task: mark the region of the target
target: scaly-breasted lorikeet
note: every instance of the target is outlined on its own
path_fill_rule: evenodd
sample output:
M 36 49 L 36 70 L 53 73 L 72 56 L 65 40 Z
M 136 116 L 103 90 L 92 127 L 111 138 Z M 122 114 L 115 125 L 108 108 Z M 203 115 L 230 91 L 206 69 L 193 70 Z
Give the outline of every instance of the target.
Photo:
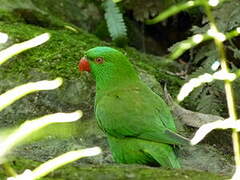
M 140 80 L 135 70 L 132 65 L 124 54 L 117 50 L 109 47 L 96 47 L 87 51 L 84 56 L 80 61 L 78 70 L 91 72 L 96 81 L 95 113 L 98 125 L 107 136 L 110 147 L 114 160 L 119 163 L 134 163 L 152 165 L 160 165 L 165 167 L 180 168 L 179 162 L 174 152 L 173 145 L 178 144 L 189 144 L 189 141 L 185 138 L 177 134 L 175 124 L 169 108 L 165 103 L 162 98 L 156 94 Z

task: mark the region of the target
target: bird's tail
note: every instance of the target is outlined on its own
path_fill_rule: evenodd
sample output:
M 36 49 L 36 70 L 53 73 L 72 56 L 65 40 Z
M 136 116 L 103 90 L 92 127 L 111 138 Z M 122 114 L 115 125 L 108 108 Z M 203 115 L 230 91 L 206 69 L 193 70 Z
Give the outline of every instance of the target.
M 152 144 L 150 148 L 144 149 L 144 153 L 146 153 L 146 155 L 150 156 L 156 161 L 163 167 L 176 168 L 181 168 L 181 166 L 174 151 L 172 146 L 167 144 L 159 143 L 155 143 L 155 145 Z

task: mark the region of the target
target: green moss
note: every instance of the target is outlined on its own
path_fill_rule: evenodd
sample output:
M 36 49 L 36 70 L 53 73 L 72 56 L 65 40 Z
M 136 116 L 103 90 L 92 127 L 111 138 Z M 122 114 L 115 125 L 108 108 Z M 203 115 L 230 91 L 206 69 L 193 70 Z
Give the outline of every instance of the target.
M 4 10 L 0 9 L 0 21 L 16 22 L 24 22 L 24 20 L 18 15 L 13 12 L 11 12 Z
M 102 45 L 105 44 L 101 42 L 96 38 L 86 33 L 81 31 L 77 33 L 71 31 L 65 30 L 52 30 L 36 27 L 31 25 L 27 25 L 19 23 L 6 23 L 0 22 L 0 31 L 7 33 L 14 42 L 20 42 L 34 37 L 42 33 L 47 32 L 51 34 L 51 39 L 45 44 L 27 51 L 13 58 L 15 60 L 4 64 L 4 73 L 20 73 L 26 75 L 32 70 L 30 69 L 36 69 L 41 72 L 46 72 L 54 77 L 59 76 L 69 79 L 79 77 L 79 73 L 77 69 L 77 64 L 80 58 L 85 50 L 98 45 Z
M 9 34 L 13 42 L 21 42 L 27 40 L 36 36 L 42 33 L 47 32 L 51 34 L 51 39 L 46 43 L 40 46 L 27 51 L 19 55 L 14 57 L 12 61 L 5 63 L 3 67 L 7 67 L 1 70 L 5 73 L 20 73 L 26 76 L 33 69 L 34 69 L 40 72 L 47 72 L 50 76 L 54 77 L 59 76 L 63 77 L 67 79 L 74 79 L 80 76 L 77 68 L 77 64 L 80 58 L 87 49 L 97 46 L 104 45 L 109 45 L 106 43 L 101 41 L 96 37 L 85 32 L 80 30 L 78 33 L 66 29 L 52 30 L 48 29 L 20 23 L 8 23 L 0 22 L 0 30 Z M 139 67 L 155 75 L 157 74 L 156 67 L 160 65 L 159 58 L 141 53 L 138 52 L 132 48 L 127 48 L 126 50 L 127 54 L 132 62 Z M 172 78 L 169 80 L 180 81 L 176 78 Z M 162 78 L 162 79 L 166 79 L 166 76 Z M 167 78 L 170 78 L 168 75 Z
M 51 179 L 58 180 L 71 180 L 75 179 L 94 180 L 92 179 L 99 180 L 124 179 L 133 179 L 137 180 L 154 179 L 159 179 L 170 180 L 174 179 L 185 180 L 191 179 L 192 180 L 211 180 L 215 179 L 218 180 L 229 179 L 229 176 L 222 176 L 214 174 L 207 172 L 194 171 L 186 170 L 177 170 L 179 169 L 172 170 L 160 168 L 153 168 L 145 166 L 137 165 L 94 165 L 84 165 L 72 166 L 71 164 L 62 167 L 43 178 L 40 179 L 45 180 L 53 180 Z M 14 162 L 10 163 L 15 170 L 19 173 L 21 173 L 26 169 L 30 169 L 32 170 L 42 163 L 34 161 L 20 158 L 17 158 Z M 2 169 L 0 169 L 0 176 L 2 179 L 6 178 Z

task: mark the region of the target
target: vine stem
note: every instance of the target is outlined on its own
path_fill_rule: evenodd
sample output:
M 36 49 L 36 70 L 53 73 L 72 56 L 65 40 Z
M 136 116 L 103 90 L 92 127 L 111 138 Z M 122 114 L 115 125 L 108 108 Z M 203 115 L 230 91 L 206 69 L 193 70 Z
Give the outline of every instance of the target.
M 230 118 L 237 121 L 238 117 L 235 106 L 234 99 L 234 94 L 232 84 L 230 81 L 225 80 L 224 83 L 226 95 L 228 109 Z M 233 129 L 232 133 L 232 137 L 234 153 L 236 169 L 237 172 L 240 167 L 240 136 L 239 132 L 236 131 L 236 129 Z M 224 45 L 222 41 L 218 38 L 217 37 L 213 37 L 216 46 L 220 56 L 220 61 L 222 70 L 226 72 L 230 72 L 227 62 Z M 203 5 L 205 9 L 205 11 L 210 23 L 210 29 L 217 33 L 219 33 L 218 29 L 216 26 L 215 20 L 213 16 L 211 11 L 211 7 L 209 5 L 207 0 L 202 0 Z

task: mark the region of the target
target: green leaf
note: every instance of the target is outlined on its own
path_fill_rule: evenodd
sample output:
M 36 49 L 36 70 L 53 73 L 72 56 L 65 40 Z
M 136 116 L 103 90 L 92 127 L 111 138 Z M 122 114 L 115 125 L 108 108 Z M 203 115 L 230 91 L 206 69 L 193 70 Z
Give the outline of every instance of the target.
M 123 16 L 119 9 L 116 5 L 112 0 L 107 0 L 103 2 L 103 6 L 105 11 L 105 14 L 104 14 L 107 24 L 108 30 L 112 39 L 115 41 L 121 41 L 127 38 L 127 33 L 126 26 L 123 19 Z

